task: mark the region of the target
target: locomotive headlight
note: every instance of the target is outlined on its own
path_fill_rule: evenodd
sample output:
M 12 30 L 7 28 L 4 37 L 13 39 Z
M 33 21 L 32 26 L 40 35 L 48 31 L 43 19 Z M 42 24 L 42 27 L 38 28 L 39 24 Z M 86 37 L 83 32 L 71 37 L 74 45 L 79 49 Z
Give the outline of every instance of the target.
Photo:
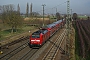
M 35 40 L 38 42 L 40 42 L 40 40 Z
M 35 41 L 36 40 L 31 40 L 31 42 Z
M 40 40 L 38 40 L 34 39 L 36 40 L 31 40 L 31 42 L 35 42 L 33 41 L 37 42 L 40 42 Z

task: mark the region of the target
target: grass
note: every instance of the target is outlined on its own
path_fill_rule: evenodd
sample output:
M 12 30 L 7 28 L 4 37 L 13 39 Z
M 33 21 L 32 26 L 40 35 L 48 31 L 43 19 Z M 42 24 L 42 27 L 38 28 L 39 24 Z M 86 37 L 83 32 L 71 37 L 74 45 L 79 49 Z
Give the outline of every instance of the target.
M 26 32 L 30 30 L 32 30 L 36 28 L 35 26 L 24 26 L 21 28 L 17 29 L 17 31 L 16 33 L 14 29 L 14 33 L 11 33 L 11 29 L 7 29 L 2 31 L 0 31 L 0 40 L 3 40 L 9 37 L 11 37 L 15 35 L 20 34 Z
M 26 26 L 22 28 L 22 30 L 27 31 L 34 29 L 35 29 L 35 26 Z
M 87 16 L 77 16 L 80 18 L 87 19 Z
M 75 30 L 75 58 L 76 60 L 80 60 L 81 59 L 79 49 L 80 51 L 80 47 L 79 46 L 81 45 L 79 45 L 78 32 L 76 25 L 76 24 L 77 23 L 73 24 L 73 26 Z

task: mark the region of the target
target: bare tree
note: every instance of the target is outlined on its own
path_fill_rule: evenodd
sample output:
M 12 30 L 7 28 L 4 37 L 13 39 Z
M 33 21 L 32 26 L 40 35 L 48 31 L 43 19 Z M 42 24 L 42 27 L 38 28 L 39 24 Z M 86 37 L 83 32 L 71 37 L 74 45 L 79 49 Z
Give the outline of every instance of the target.
M 22 21 L 23 21 L 21 16 L 19 16 L 21 15 L 17 13 L 19 12 L 14 10 L 14 6 L 10 4 L 11 5 L 5 5 L 3 6 L 2 19 L 4 24 L 10 26 L 12 29 L 11 33 L 12 32 L 13 33 L 15 28 L 16 30 L 17 28 L 18 27 L 22 25 Z
M 87 20 L 90 20 L 90 17 L 88 15 Z
M 57 20 L 60 20 L 61 19 L 60 15 L 61 14 L 57 12 L 56 15 Z
M 20 8 L 19 3 L 17 7 L 17 11 L 20 15 Z
M 32 2 L 30 5 L 30 17 L 32 17 Z
M 27 2 L 26 13 L 26 17 L 28 17 L 29 13 L 29 4 Z
M 77 13 L 73 13 L 73 20 L 77 20 L 78 18 Z

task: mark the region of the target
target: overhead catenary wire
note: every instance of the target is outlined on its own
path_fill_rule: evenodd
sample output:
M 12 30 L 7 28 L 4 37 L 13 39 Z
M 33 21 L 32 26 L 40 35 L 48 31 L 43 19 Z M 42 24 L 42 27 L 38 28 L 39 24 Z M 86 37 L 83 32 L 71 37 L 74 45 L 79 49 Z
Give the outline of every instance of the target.
M 44 10 L 46 11 L 52 9 L 50 10 L 55 9 L 57 8 L 57 7 L 62 5 L 68 2 L 66 1 L 62 3 L 51 8 L 45 9 Z M 41 11 L 37 11 L 35 12 L 42 13 L 43 10 L 39 10 Z

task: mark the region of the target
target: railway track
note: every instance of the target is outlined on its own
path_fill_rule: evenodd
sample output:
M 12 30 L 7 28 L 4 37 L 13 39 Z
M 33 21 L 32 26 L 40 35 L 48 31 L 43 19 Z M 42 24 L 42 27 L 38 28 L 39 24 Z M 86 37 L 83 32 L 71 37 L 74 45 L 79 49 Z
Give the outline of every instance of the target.
M 17 58 L 17 60 L 32 60 L 31 58 L 33 58 L 33 56 L 37 55 L 38 58 L 41 52 L 42 53 L 45 50 L 46 46 L 48 46 L 50 44 L 44 45 L 40 49 L 30 49 L 30 50 L 28 49 L 27 52 L 25 52 L 25 54 L 20 57 L 19 57 L 19 59 Z M 36 60 L 36 59 L 33 59 Z M 61 37 L 59 36 L 59 37 Z M 63 50 L 63 49 L 62 49 Z M 37 54 L 38 54 L 38 55 Z M 35 58 L 35 57 L 34 58 Z M 12 58 L 13 59 L 13 58 Z M 11 60 L 11 59 L 10 60 Z
M 58 35 L 62 33 L 64 29 L 61 29 L 55 33 L 44 45 L 40 48 L 39 49 L 29 60 L 42 60 L 46 53 L 50 48 L 53 43 L 52 43 L 49 41 L 55 42 L 55 41 L 58 36 Z
M 28 60 L 40 49 L 32 49 L 30 50 L 26 53 L 26 54 L 22 56 L 19 60 Z
M 1 45 L 1 49 L 7 49 L 7 45 L 8 47 L 20 42 L 24 41 L 30 38 L 28 37 L 30 36 L 25 36 L 27 37 L 22 37 L 16 40 L 9 43 L 2 46 Z
M 34 57 L 32 56 L 36 56 L 38 58 L 41 53 L 49 46 L 49 43 L 48 42 L 39 49 L 33 49 L 29 48 L 28 43 L 27 41 L 26 43 L 25 43 L 11 51 L 6 54 L 5 54 L 2 56 L 0 56 L 0 60 L 32 60 L 30 59 Z M 61 44 L 59 43 L 54 43 L 57 44 L 53 46 L 57 47 L 56 50 L 57 53 L 58 47 L 59 47 L 59 50 L 60 48 L 63 52 L 63 48 L 62 50 L 60 46 L 57 45 Z M 56 39 L 60 41 L 58 42 L 62 42 L 64 37 L 60 40 L 60 38 L 58 38 Z M 63 37 L 64 32 L 62 35 Z M 59 37 L 60 37 L 60 36 L 59 35 Z M 50 42 L 50 41 L 49 40 L 49 42 Z M 47 43 L 48 43 L 48 44 L 47 45 Z M 38 55 L 37 56 L 37 54 L 38 54 Z M 54 55 L 55 57 L 55 54 Z
M 52 44 L 52 46 L 43 58 L 42 60 L 54 60 L 55 57 L 58 51 L 58 50 L 62 50 L 60 51 L 65 52 L 61 47 L 62 42 L 63 42 L 66 35 L 66 33 L 65 35 L 66 31 L 65 29 L 63 33 L 59 35 L 54 44 L 53 46 Z
M 27 42 L 28 43 L 27 41 L 26 43 L 25 43 L 11 51 L 1 56 L 0 55 L 0 60 L 8 60 L 9 59 L 22 50 L 28 46 Z
M 37 53 L 38 54 L 37 57 L 39 57 L 40 53 L 44 51 L 45 49 L 49 44 L 45 45 L 44 44 L 41 48 L 37 49 L 38 48 L 32 49 L 31 49 L 18 60 L 33 60 L 31 58 Z

